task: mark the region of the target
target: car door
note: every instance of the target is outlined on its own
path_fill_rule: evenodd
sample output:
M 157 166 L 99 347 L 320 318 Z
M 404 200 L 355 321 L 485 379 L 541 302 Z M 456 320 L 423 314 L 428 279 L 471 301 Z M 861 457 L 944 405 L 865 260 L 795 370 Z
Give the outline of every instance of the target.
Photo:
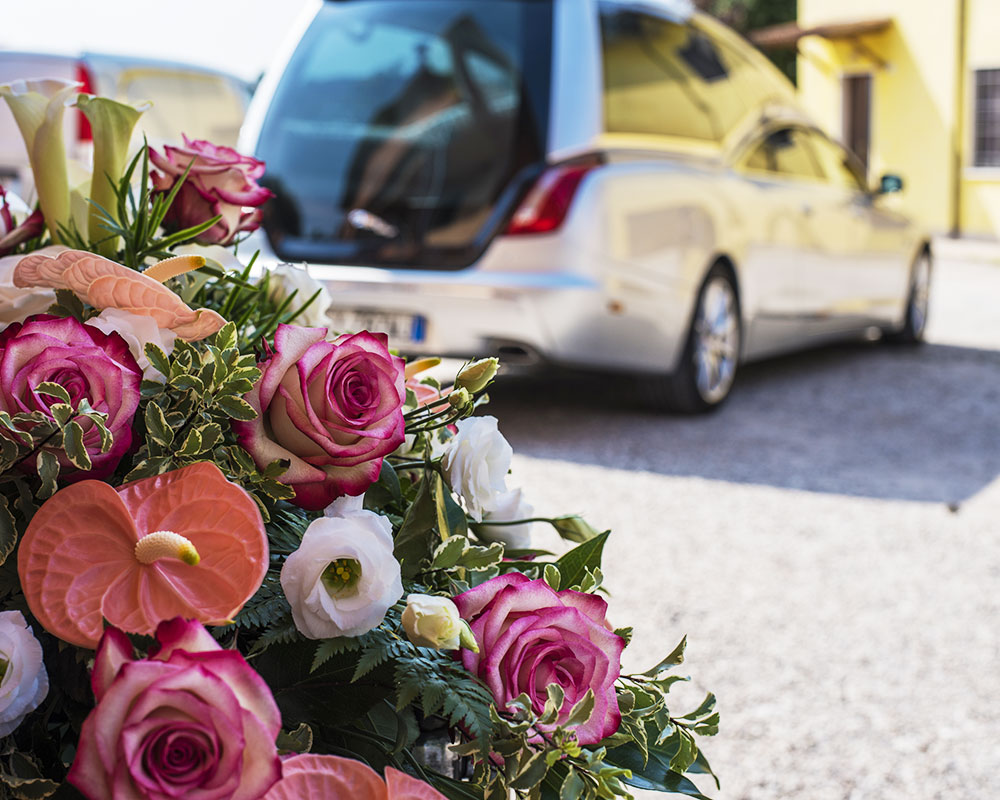
M 843 328 L 861 327 L 872 322 L 896 321 L 900 298 L 905 295 L 909 274 L 908 224 L 904 218 L 878 207 L 875 196 L 869 190 L 860 164 L 847 150 L 818 131 L 810 131 L 810 139 L 826 177 L 828 201 L 825 205 L 829 216 L 827 232 L 839 232 L 826 240 L 830 273 L 828 279 L 833 288 L 833 306 L 831 310 L 831 324 Z
M 823 276 L 826 266 L 826 254 L 815 221 L 818 203 L 822 198 L 823 173 L 802 129 L 795 125 L 768 130 L 748 147 L 739 167 L 754 194 L 754 207 L 747 209 L 749 240 L 744 270 L 744 299 L 749 325 L 747 340 L 748 355 L 757 357 L 793 348 L 809 337 L 814 317 L 830 304 L 825 292 L 817 283 L 816 276 Z

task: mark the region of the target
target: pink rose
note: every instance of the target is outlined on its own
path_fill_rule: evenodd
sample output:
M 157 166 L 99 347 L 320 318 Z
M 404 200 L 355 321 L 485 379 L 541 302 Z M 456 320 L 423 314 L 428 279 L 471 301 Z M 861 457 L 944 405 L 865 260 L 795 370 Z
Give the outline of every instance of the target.
M 302 754 L 290 757 L 283 764 L 283 778 L 268 791 L 262 800 L 336 800 L 340 798 L 355 800 L 448 800 L 432 786 L 391 767 L 385 767 L 385 780 L 370 767 L 357 760 L 331 755 Z
M 341 336 L 332 342 L 326 341 L 327 329 L 279 324 L 268 359 L 259 364 L 263 377 L 245 398 L 258 413 L 256 420 L 232 423 L 240 442 L 261 469 L 278 458 L 290 461 L 290 467 L 279 479 L 296 490 L 294 502 L 309 511 L 324 508 L 339 496 L 362 494 L 378 477 L 384 456 L 394 451 L 404 439 L 403 404 L 405 400 L 403 360 L 389 353 L 385 334 L 361 333 Z
M 167 193 L 191 163 L 190 172 L 163 221 L 164 227 L 173 231 L 195 226 L 221 213 L 222 220 L 195 238 L 199 243 L 228 245 L 233 243 L 240 232 L 252 232 L 260 226 L 261 211 L 257 208 L 273 196 L 271 191 L 258 185 L 256 181 L 264 172 L 264 162 L 240 154 L 231 148 L 217 146 L 203 140 L 190 140 L 184 135 L 184 147 L 165 146 L 163 156 L 150 147 L 150 159 L 163 174 L 153 171 L 152 178 L 155 192 Z
M 123 338 L 116 333 L 106 334 L 94 327 L 82 324 L 73 318 L 59 318 L 47 315 L 35 315 L 20 323 L 12 323 L 0 333 L 0 409 L 12 415 L 23 412 L 40 412 L 51 417 L 50 407 L 59 400 L 36 392 L 35 388 L 42 382 L 55 382 L 69 393 L 71 404 L 75 408 L 85 398 L 94 410 L 107 414 L 106 426 L 113 436 L 113 445 L 107 453 L 100 453 L 100 432 L 88 421 L 83 419 L 84 444 L 93 464 L 91 470 L 84 472 L 77 470 L 61 455 L 62 475 L 69 481 L 91 478 L 100 479 L 111 475 L 132 443 L 132 422 L 139 403 L 139 390 L 142 373 Z
M 514 572 L 496 577 L 454 599 L 460 613 L 469 623 L 480 649 L 478 654 L 464 648 L 461 652 L 464 667 L 482 679 L 491 690 L 500 708 L 524 692 L 530 697 L 534 711 L 542 713 L 546 699 L 546 686 L 555 683 L 563 689 L 566 696 L 559 721 L 565 720 L 574 704 L 583 698 L 588 690 L 594 690 L 595 704 L 590 720 L 576 729 L 579 744 L 594 744 L 617 731 L 621 720 L 614 685 L 620 673 L 620 658 L 625 645 L 624 640 L 612 632 L 606 620 L 607 603 L 598 596 L 569 590 L 555 591 L 543 580 L 531 580 L 521 573 Z
M 223 650 L 200 624 L 176 618 L 157 627 L 158 651 L 146 660 L 134 661 L 130 641 L 121 631 L 108 627 L 97 650 L 92 681 L 97 704 L 83 724 L 76 757 L 67 779 L 91 800 L 111 798 L 210 800 L 256 800 L 282 776 L 275 742 L 281 726 L 280 714 L 268 686 L 236 650 Z

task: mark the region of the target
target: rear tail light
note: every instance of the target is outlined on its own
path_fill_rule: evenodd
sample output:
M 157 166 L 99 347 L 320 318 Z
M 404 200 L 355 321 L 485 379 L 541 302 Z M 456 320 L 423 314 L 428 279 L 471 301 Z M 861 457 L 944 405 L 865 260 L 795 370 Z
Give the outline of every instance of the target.
M 547 233 L 557 230 L 563 223 L 569 211 L 575 195 L 584 177 L 602 163 L 597 158 L 588 161 L 555 166 L 548 169 L 539 177 L 513 216 L 506 231 L 506 235 L 515 235 L 535 233 Z
M 94 83 L 91 73 L 83 63 L 78 63 L 75 72 L 75 80 L 81 85 L 79 90 L 81 93 L 94 94 Z M 93 137 L 90 122 L 82 112 L 78 112 L 77 142 L 91 142 Z

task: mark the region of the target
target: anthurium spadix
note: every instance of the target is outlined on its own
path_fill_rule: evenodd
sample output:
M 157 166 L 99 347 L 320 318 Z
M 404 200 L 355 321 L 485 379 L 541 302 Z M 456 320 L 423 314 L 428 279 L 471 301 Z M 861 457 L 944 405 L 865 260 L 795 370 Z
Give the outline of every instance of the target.
M 101 208 L 113 214 L 116 195 L 116 187 L 125 169 L 131 137 L 136 124 L 142 113 L 151 106 L 148 102 L 135 106 L 118 102 L 104 97 L 81 94 L 77 96 L 76 105 L 90 122 L 93 138 L 93 170 L 91 184 L 88 224 L 88 235 L 91 242 L 101 242 L 97 249 L 102 256 L 113 256 L 118 245 L 113 239 L 108 239 L 108 231 L 102 225 Z
M 79 85 L 75 82 L 53 79 L 20 80 L 0 85 L 0 94 L 9 106 L 24 140 L 35 182 L 36 191 L 45 221 L 54 243 L 62 243 L 61 226 L 69 226 L 71 215 L 66 160 L 63 136 L 63 116 L 67 105 L 72 103 Z

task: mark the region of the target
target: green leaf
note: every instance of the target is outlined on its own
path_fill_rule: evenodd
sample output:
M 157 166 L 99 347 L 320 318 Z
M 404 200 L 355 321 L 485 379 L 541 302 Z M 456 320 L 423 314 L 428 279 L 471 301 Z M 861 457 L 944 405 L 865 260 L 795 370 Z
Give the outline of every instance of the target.
M 585 788 L 584 781 L 575 769 L 570 769 L 562 783 L 559 792 L 559 800 L 577 800 L 583 796 Z
M 633 627 L 629 626 L 627 627 L 619 628 L 614 630 L 615 635 L 620 637 L 624 640 L 626 647 L 630 644 L 633 634 Z
M 606 531 L 568 551 L 556 563 L 561 575 L 561 585 L 567 588 L 581 584 L 586 576 L 588 568 L 592 569 L 600 566 L 603 549 L 610 532 Z
M 714 694 L 709 692 L 699 707 L 694 711 L 681 717 L 681 719 L 690 720 L 696 720 L 711 712 L 716 707 L 716 698 Z
M 450 490 L 439 475 L 435 478 L 435 500 L 438 528 L 442 536 L 446 539 L 452 536 L 468 536 L 468 531 L 467 519 L 464 511 L 454 499 Z
M 649 790 L 678 793 L 701 800 L 709 800 L 694 783 L 679 773 L 670 769 L 668 755 L 658 748 L 650 748 L 648 761 L 644 761 L 641 752 L 633 745 L 622 745 L 608 751 L 604 759 L 607 764 L 631 770 L 631 777 L 623 776 L 622 780 L 627 784 L 634 787 Z
M 380 510 L 391 504 L 401 507 L 403 503 L 402 491 L 397 473 L 388 460 L 383 460 L 378 480 L 367 489 L 364 498 L 364 507 L 369 510 Z
M 448 569 L 455 566 L 459 561 L 468 546 L 468 540 L 462 536 L 454 536 L 447 539 L 436 548 L 432 557 L 431 566 L 432 569 Z
M 176 451 L 176 455 L 180 457 L 192 457 L 202 452 L 202 438 L 200 432 L 196 429 L 192 429 L 188 433 L 181 447 Z
M 67 405 L 71 403 L 70 395 L 67 390 L 59 384 L 52 382 L 42 382 L 34 389 L 37 393 L 56 398 Z
M 205 392 L 205 387 L 201 380 L 195 375 L 182 373 L 171 378 L 169 382 L 171 386 L 182 391 L 193 391 L 200 395 Z
M 74 415 L 74 409 L 69 405 L 65 403 L 55 403 L 48 408 L 59 427 L 64 427 Z
M 309 725 L 301 722 L 296 729 L 290 732 L 281 731 L 278 736 L 276 742 L 277 747 L 282 754 L 295 753 L 301 754 L 307 753 L 311 750 L 313 743 L 313 732 Z
M 9 507 L 7 497 L 0 494 L 0 565 L 2 565 L 13 551 L 17 541 L 17 530 L 15 518 Z
M 496 565 L 502 560 L 504 553 L 504 548 L 501 543 L 497 542 L 485 547 L 473 545 L 467 548 L 460 559 L 458 565 L 471 570 L 486 570 Z
M 413 578 L 420 570 L 421 565 L 427 557 L 439 537 L 434 527 L 437 520 L 436 507 L 428 487 L 429 481 L 425 479 L 420 484 L 417 494 L 405 515 L 403 523 L 395 537 L 394 555 L 401 565 L 403 578 Z
M 561 574 L 558 568 L 555 564 L 548 563 L 544 565 L 543 577 L 547 584 L 548 583 L 551 588 L 557 591 L 559 590 L 561 583 Z
M 152 366 L 161 373 L 166 376 L 170 373 L 170 368 L 168 356 L 160 347 L 150 342 L 145 344 L 144 349 L 147 358 Z
M 593 689 L 589 689 L 584 697 L 574 705 L 563 725 L 567 727 L 582 725 L 588 722 L 594 710 L 595 704 L 595 699 Z
M 545 753 L 525 750 L 526 757 L 519 763 L 517 773 L 513 780 L 508 783 L 509 787 L 516 790 L 528 790 L 538 785 L 544 778 L 548 770 L 548 765 L 545 759 Z
M 169 424 L 163 411 L 156 403 L 152 402 L 147 404 L 144 416 L 147 432 L 152 438 L 157 443 L 167 447 L 173 442 L 174 436 L 174 432 Z
M 82 471 L 87 471 L 91 469 L 92 463 L 84 442 L 84 433 L 82 428 L 76 421 L 67 423 L 63 432 L 63 448 L 67 457 L 76 468 Z
M 654 678 L 660 673 L 672 667 L 683 663 L 684 659 L 684 653 L 686 646 L 686 636 L 684 636 L 681 641 L 668 656 L 651 669 L 640 674 L 644 676 Z
M 222 396 L 217 398 L 215 404 L 218 407 L 230 418 L 243 421 L 253 420 L 257 417 L 257 413 L 250 404 L 241 398 L 229 395 L 231 396 Z
M 212 344 L 221 351 L 237 348 L 237 330 L 236 325 L 232 322 L 227 322 L 216 334 Z
M 60 467 L 57 456 L 49 450 L 42 450 L 38 453 L 37 462 L 37 468 L 38 474 L 42 482 L 42 486 L 37 495 L 42 499 L 46 499 L 54 494 L 58 490 L 57 480 Z

